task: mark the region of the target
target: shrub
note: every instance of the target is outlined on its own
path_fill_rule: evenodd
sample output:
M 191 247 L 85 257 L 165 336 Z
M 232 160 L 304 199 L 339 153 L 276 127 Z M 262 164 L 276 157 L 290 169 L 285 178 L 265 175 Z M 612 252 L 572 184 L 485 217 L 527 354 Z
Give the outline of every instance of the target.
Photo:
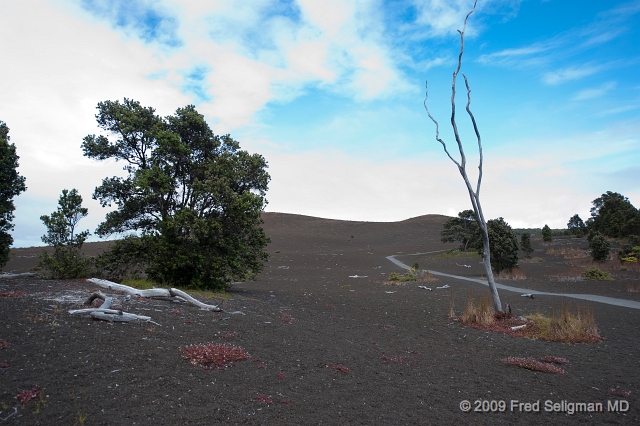
M 16 148 L 14 144 L 9 144 L 10 136 L 8 136 L 9 130 L 5 122 L 0 120 L 0 269 L 8 262 L 9 258 L 10 247 L 13 242 L 13 238 L 9 233 L 14 227 L 13 223 L 15 206 L 14 207 L 13 198 L 26 190 L 25 181 L 25 177 L 19 175 L 17 171 L 19 157 L 16 152 Z
M 395 272 L 390 273 L 389 278 L 390 281 L 399 282 L 417 281 L 418 279 L 418 275 L 415 268 L 412 267 L 405 273 L 401 275 Z
M 501 218 L 489 220 L 487 223 L 490 245 L 490 260 L 492 269 L 499 274 L 502 270 L 510 271 L 518 265 L 518 252 L 519 248 L 516 234 L 505 220 Z M 483 246 L 479 251 L 482 256 L 483 253 Z
M 590 249 L 591 247 L 591 254 L 594 261 L 599 262 L 604 262 L 609 255 L 611 247 L 610 243 L 606 240 L 604 236 L 597 231 L 590 234 L 588 238 Z
M 605 281 L 609 281 L 614 280 L 609 273 L 601 270 L 595 267 L 591 267 L 586 270 L 583 274 L 584 278 L 587 280 Z
M 50 216 L 44 215 L 40 217 L 47 229 L 47 234 L 41 237 L 43 242 L 53 247 L 53 254 L 44 251 L 39 255 L 40 260 L 39 265 L 49 271 L 51 278 L 71 278 L 86 277 L 92 272 L 93 258 L 84 258 L 81 253 L 82 245 L 90 234 L 88 230 L 76 234 L 76 226 L 81 219 L 87 216 L 89 210 L 82 207 L 82 198 L 74 188 L 70 191 L 64 189 L 59 199 L 57 211 L 53 212 Z
M 180 349 L 183 355 L 184 359 L 190 360 L 191 364 L 195 366 L 201 366 L 205 369 L 224 369 L 228 367 L 233 366 L 236 361 L 251 359 L 250 355 L 245 352 L 243 348 L 225 344 L 219 344 L 209 343 L 205 344 L 190 345 Z
M 545 226 L 543 227 L 541 232 L 543 239 L 544 242 L 548 242 L 552 241 L 552 232 L 549 226 L 545 224 Z
M 531 258 L 531 254 L 534 250 L 532 246 L 531 245 L 530 233 L 526 232 L 522 234 L 521 235 L 521 240 L 520 247 L 523 252 L 525 252 L 527 258 Z

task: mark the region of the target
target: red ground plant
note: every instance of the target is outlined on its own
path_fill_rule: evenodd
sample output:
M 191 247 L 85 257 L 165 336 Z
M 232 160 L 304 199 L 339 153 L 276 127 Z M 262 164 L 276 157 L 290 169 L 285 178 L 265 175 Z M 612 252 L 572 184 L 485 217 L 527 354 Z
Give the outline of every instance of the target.
M 235 365 L 235 362 L 244 360 L 251 359 L 251 356 L 245 352 L 243 348 L 225 344 L 207 343 L 187 346 L 179 349 L 183 355 L 184 359 L 190 360 L 191 364 L 195 366 L 201 366 L 205 369 L 223 369 Z
M 281 313 L 280 317 L 280 321 L 285 323 L 289 323 L 290 324 L 294 322 L 293 318 L 288 314 L 286 313 Z
M 328 367 L 338 372 L 340 372 L 346 374 L 350 373 L 351 370 L 345 366 L 344 366 L 340 364 L 334 364 Z
M 257 394 L 254 399 L 258 402 L 261 403 L 269 405 L 273 405 L 274 403 L 272 397 L 263 395 L 264 394 Z
M 286 374 L 282 371 L 281 370 L 278 374 L 277 372 L 277 377 L 282 380 L 284 380 L 286 378 Z
M 566 374 L 566 371 L 550 363 L 542 362 L 532 358 L 509 357 L 499 360 L 503 363 L 508 365 L 512 365 L 534 371 L 538 371 L 557 374 L 564 375 Z
M 0 297 L 5 298 L 16 298 L 21 297 L 26 295 L 26 292 L 25 292 L 21 290 L 14 290 L 12 291 L 4 291 L 0 292 Z
M 0 339 L 0 349 L 7 349 L 10 345 L 7 341 Z
M 564 364 L 570 364 L 569 360 L 568 360 L 564 358 L 551 356 L 547 356 L 540 358 L 540 361 L 547 363 Z
M 21 390 L 15 398 L 19 400 L 21 404 L 25 404 L 31 400 L 37 398 L 40 392 L 40 390 L 36 387 L 35 387 L 31 390 Z
M 610 392 L 612 395 L 621 396 L 627 398 L 631 396 L 633 392 L 629 391 L 620 390 L 613 388 L 611 388 Z

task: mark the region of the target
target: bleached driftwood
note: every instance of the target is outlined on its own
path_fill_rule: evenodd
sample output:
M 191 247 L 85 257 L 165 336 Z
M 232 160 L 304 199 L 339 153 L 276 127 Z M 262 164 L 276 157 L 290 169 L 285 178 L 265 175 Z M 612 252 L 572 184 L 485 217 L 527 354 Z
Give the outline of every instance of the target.
M 200 308 L 205 310 L 216 311 L 223 311 L 218 305 L 209 305 L 201 302 L 184 292 L 180 290 L 173 288 L 168 289 L 158 288 L 143 290 L 135 289 L 135 288 L 105 280 L 95 278 L 91 278 L 86 280 L 103 288 L 124 292 L 127 295 L 150 298 L 169 298 L 173 300 L 176 298 L 183 300 Z
M 93 318 L 101 320 L 105 320 L 111 322 L 119 322 L 142 321 L 150 322 L 157 325 L 159 324 L 151 320 L 151 317 L 145 316 L 124 312 L 121 310 L 110 309 L 113 301 L 113 298 L 106 295 L 101 292 L 96 292 L 91 294 L 85 302 L 86 305 L 90 305 L 94 299 L 98 298 L 104 300 L 103 304 L 98 308 L 88 308 L 68 311 L 71 315 L 88 313 Z
M 0 279 L 5 278 L 27 277 L 39 277 L 40 275 L 39 273 L 33 272 L 25 272 L 23 273 L 19 273 L 15 274 L 11 273 L 4 273 L 0 274 Z

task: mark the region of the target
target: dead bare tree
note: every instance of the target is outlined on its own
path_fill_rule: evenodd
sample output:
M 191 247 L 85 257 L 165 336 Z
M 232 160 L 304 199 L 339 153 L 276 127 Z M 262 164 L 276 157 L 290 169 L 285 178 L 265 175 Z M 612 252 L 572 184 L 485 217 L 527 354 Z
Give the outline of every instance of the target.
M 485 269 L 494 308 L 496 312 L 503 312 L 503 311 L 493 274 L 490 261 L 490 245 L 487 225 L 483 213 L 480 201 L 480 193 L 483 170 L 483 158 L 481 138 L 475 118 L 470 109 L 471 96 L 471 92 L 466 75 L 462 74 L 464 79 L 467 91 L 467 99 L 466 110 L 471 120 L 477 138 L 479 153 L 479 171 L 476 190 L 474 191 L 466 172 L 466 159 L 462 143 L 455 120 L 456 110 L 455 100 L 457 75 L 460 71 L 464 49 L 464 34 L 469 16 L 475 11 L 477 0 L 476 1 L 472 10 L 466 15 L 462 32 L 459 30 L 461 46 L 459 55 L 457 68 L 453 74 L 451 102 L 452 106 L 451 122 L 458 147 L 460 155 L 460 161 L 458 161 L 451 156 L 444 141 L 439 137 L 439 124 L 430 113 L 427 106 L 428 92 L 428 80 L 426 83 L 426 93 L 424 103 L 425 109 L 430 119 L 434 122 L 436 127 L 435 138 L 443 147 L 446 154 L 457 167 L 465 182 L 475 214 L 475 218 L 481 231 L 483 242 L 483 262 Z

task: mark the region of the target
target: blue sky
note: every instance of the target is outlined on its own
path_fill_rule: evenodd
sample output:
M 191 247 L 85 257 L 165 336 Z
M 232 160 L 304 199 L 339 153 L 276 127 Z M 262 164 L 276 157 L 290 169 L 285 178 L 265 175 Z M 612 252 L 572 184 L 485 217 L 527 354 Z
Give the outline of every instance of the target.
M 0 38 L 2 49 L 0 120 L 6 121 L 20 157 L 20 173 L 27 178 L 28 191 L 16 198 L 15 247 L 39 245 L 45 229 L 38 217 L 53 212 L 62 189 L 78 188 L 90 213 L 79 225 L 92 231 L 107 213 L 90 195 L 104 177 L 122 173 L 120 164 L 95 162 L 82 156 L 80 146 L 83 136 L 98 132 L 94 117 L 98 101 L 133 98 L 165 115 L 193 103 L 218 134 L 230 133 L 246 150 L 266 156 L 271 176 L 267 210 L 349 220 L 393 221 L 430 213 L 453 215 L 471 206 L 460 175 L 434 139 L 434 127 L 423 109 L 425 78 L 429 81 L 429 106 L 452 153 L 456 151 L 450 125 L 451 76 L 457 62 L 460 29 L 472 0 L 397 0 L 393 1 L 339 0 L 255 1 L 117 0 L 0 0 Z M 504 217 L 513 227 L 564 227 L 573 213 L 588 218 L 591 201 L 606 191 L 620 192 L 640 207 L 640 80 L 640 1 L 581 2 L 526 0 L 480 0 L 467 26 L 462 71 L 467 75 L 472 91 L 472 108 L 482 135 L 485 159 L 482 201 L 486 218 Z M 477 144 L 464 109 L 466 95 L 461 77 L 457 88 L 458 122 L 468 158 L 468 171 L 474 179 L 477 168 Z

